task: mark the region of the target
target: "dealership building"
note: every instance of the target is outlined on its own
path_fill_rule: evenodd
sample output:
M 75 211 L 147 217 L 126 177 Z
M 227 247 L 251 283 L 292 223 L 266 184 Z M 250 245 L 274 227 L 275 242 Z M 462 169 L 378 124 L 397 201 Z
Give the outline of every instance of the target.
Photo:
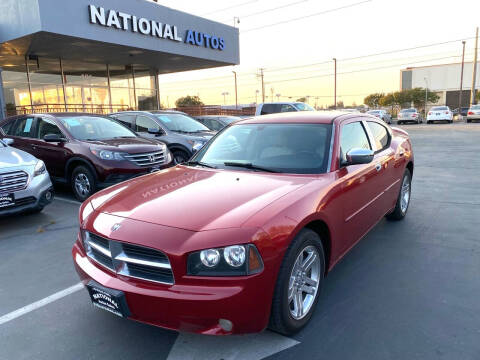
M 239 64 L 239 34 L 236 28 L 168 8 L 151 1 L 135 0 L 0 0 L 0 116 L 23 113 L 73 111 L 105 113 L 130 109 L 149 110 L 159 109 L 160 104 L 161 86 L 157 75 L 162 74 Z
M 451 63 L 438 65 L 418 67 L 411 67 L 401 70 L 400 77 L 400 90 L 406 90 L 419 87 L 426 88 L 437 93 L 440 97 L 437 104 L 442 105 L 446 105 L 453 109 L 458 108 L 460 91 L 461 67 L 462 63 Z M 466 107 L 470 105 L 470 100 L 473 76 L 473 62 L 464 62 L 462 93 L 462 106 Z M 477 63 L 476 84 L 476 92 L 480 87 L 480 62 Z

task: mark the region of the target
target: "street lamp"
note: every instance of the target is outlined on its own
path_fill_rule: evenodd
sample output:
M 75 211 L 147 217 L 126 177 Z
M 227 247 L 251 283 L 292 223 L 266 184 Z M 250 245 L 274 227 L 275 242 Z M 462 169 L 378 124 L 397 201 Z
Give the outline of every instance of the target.
M 237 82 L 237 75 L 236 71 L 232 71 L 234 75 L 235 87 L 235 109 L 239 108 L 238 107 L 238 99 Z
M 223 92 L 222 94 L 224 98 L 224 105 L 226 105 L 226 96 L 229 95 L 229 92 Z
M 333 58 L 334 64 L 334 109 L 338 108 L 337 107 L 337 103 L 336 99 L 337 95 L 337 59 L 335 58 Z
M 277 100 L 278 103 L 279 101 L 279 97 L 280 99 L 281 94 L 276 94 Z

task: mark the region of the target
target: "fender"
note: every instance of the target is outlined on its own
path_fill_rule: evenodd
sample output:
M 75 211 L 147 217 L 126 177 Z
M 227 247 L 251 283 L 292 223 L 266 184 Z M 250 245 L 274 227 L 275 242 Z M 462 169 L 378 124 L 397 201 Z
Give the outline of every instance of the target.
M 181 144 L 177 143 L 172 143 L 174 144 L 169 144 L 167 145 L 168 149 L 172 152 L 176 150 L 180 150 L 185 152 L 190 156 L 192 156 L 194 153 L 188 149 L 188 148 Z
M 94 176 L 96 181 L 98 181 L 98 176 L 94 166 L 88 159 L 79 156 L 75 156 L 75 157 L 70 158 L 67 162 L 65 166 L 65 179 L 68 183 L 70 180 L 70 174 L 68 171 L 69 167 L 71 163 L 76 161 L 80 162 L 90 169 L 92 172 Z

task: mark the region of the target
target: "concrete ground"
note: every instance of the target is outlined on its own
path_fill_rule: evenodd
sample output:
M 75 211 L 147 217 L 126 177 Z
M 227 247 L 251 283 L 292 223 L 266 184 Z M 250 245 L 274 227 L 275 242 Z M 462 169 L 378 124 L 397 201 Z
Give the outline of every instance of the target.
M 60 190 L 60 198 L 38 215 L 19 216 L 0 220 L 0 359 L 258 359 L 262 358 L 277 359 L 480 359 L 480 237 L 478 229 L 480 213 L 480 124 L 456 124 L 412 125 L 401 126 L 411 134 L 416 159 L 411 206 L 406 219 L 400 222 L 381 221 L 329 274 L 315 314 L 307 327 L 291 339 L 269 332 L 247 336 L 225 337 L 209 337 L 177 333 L 121 319 L 93 308 L 84 289 L 74 288 L 71 293 L 56 300 L 50 296 L 79 283 L 69 254 L 78 226 L 77 214 L 78 205 L 65 190 Z M 19 308 L 18 317 L 11 319 L 7 316 Z

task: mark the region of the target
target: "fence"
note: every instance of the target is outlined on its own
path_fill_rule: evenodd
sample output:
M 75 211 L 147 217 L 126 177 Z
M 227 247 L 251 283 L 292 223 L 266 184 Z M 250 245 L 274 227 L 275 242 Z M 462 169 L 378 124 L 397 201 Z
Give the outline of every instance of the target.
M 67 104 L 66 106 L 63 104 L 37 104 L 32 106 L 17 106 L 13 108 L 8 108 L 7 106 L 6 113 L 7 116 L 31 114 L 32 113 L 48 113 L 71 112 L 82 112 L 96 114 L 107 114 L 113 112 L 124 111 L 133 109 L 125 105 L 114 105 L 92 104 Z
M 191 116 L 212 115 L 242 116 L 251 116 L 255 114 L 256 107 L 244 107 L 240 109 L 226 108 L 219 106 L 185 106 L 187 107 L 182 107 L 171 109 L 174 110 L 184 112 Z

